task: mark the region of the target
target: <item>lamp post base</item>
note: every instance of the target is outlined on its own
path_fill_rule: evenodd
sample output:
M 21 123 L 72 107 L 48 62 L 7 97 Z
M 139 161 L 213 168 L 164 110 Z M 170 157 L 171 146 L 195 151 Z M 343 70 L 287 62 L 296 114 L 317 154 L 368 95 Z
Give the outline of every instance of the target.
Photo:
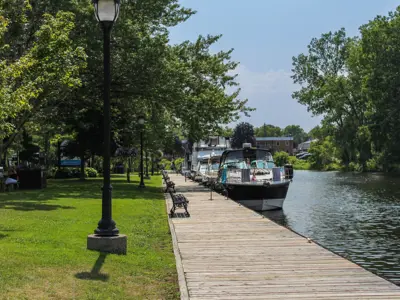
M 90 250 L 108 253 L 115 254 L 126 255 L 127 251 L 127 236 L 122 234 L 117 235 L 113 236 L 103 236 L 92 234 L 87 237 L 87 249 Z

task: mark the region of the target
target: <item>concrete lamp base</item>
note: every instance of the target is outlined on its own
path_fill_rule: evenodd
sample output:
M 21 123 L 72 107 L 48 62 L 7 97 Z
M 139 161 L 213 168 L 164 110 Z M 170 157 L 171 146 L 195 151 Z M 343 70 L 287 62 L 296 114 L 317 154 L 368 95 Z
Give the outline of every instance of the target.
M 87 249 L 90 250 L 98 251 L 107 253 L 118 254 L 126 255 L 127 251 L 127 236 L 122 234 L 114 236 L 101 236 L 94 234 L 87 236 Z

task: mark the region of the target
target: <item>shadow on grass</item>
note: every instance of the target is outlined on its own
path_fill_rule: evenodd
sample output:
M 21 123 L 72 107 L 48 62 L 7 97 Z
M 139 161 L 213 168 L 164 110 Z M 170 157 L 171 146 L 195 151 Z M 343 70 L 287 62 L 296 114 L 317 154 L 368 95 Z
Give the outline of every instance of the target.
M 100 254 L 93 267 L 91 271 L 89 272 L 82 272 L 75 274 L 76 279 L 87 280 L 108 281 L 109 277 L 109 275 L 100 273 L 102 267 L 108 254 L 106 253 L 100 253 Z
M 38 203 L 22 201 L 0 201 L 0 208 L 5 209 L 11 209 L 21 211 L 31 211 L 35 210 L 46 211 L 50 211 L 60 209 L 74 209 L 76 208 L 71 206 L 67 206 L 48 204 Z
M 0 232 L 0 240 L 5 238 L 9 236 L 8 234 L 1 234 Z
M 90 179 L 84 181 L 80 181 L 75 179 L 57 180 L 50 180 L 47 188 L 40 190 L 20 190 L 8 193 L 0 193 L 0 209 L 12 209 L 24 211 L 43 210 L 72 209 L 75 207 L 50 204 L 44 204 L 45 201 L 61 199 L 77 199 L 81 200 L 90 199 L 102 200 L 101 186 L 102 188 L 102 178 Z M 148 182 L 145 189 L 138 189 L 139 183 L 136 179 L 128 183 L 121 177 L 113 177 L 112 184 L 113 188 L 112 195 L 114 199 L 135 200 L 164 200 L 161 187 L 156 187 L 154 181 L 152 183 Z

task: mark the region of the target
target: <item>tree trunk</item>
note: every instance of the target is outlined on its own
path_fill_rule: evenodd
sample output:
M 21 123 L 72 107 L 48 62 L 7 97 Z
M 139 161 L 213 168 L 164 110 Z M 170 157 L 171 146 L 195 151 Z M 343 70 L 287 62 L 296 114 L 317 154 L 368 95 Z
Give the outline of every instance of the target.
M 81 154 L 80 159 L 81 159 L 80 170 L 80 180 L 83 181 L 85 180 L 85 163 L 84 154 Z
M 44 150 L 45 152 L 45 163 L 46 169 L 48 169 L 50 165 L 49 162 L 50 143 L 49 135 L 50 134 L 46 133 L 45 138 L 45 146 L 44 144 L 45 148 Z
M 3 154 L 3 159 L 6 170 L 7 168 L 8 170 L 9 166 L 7 162 L 7 150 L 5 150 Z
M 131 159 L 129 156 L 128 161 L 127 176 L 127 182 L 130 183 L 130 179 L 131 165 Z
M 58 141 L 57 144 L 57 165 L 60 170 L 61 167 L 61 141 Z
M 154 159 L 153 154 L 151 158 L 152 163 L 151 168 L 151 175 L 154 176 Z

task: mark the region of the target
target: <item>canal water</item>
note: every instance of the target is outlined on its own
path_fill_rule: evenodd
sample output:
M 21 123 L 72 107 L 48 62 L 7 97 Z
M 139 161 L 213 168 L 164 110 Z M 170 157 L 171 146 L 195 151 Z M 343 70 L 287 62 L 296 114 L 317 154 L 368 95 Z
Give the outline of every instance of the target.
M 288 227 L 297 232 L 314 240 L 323 246 L 377 274 L 382 276 L 400 285 L 400 177 L 377 174 L 360 174 L 332 172 L 295 171 L 294 181 L 291 185 L 282 211 L 263 212 L 264 215 L 280 224 Z

